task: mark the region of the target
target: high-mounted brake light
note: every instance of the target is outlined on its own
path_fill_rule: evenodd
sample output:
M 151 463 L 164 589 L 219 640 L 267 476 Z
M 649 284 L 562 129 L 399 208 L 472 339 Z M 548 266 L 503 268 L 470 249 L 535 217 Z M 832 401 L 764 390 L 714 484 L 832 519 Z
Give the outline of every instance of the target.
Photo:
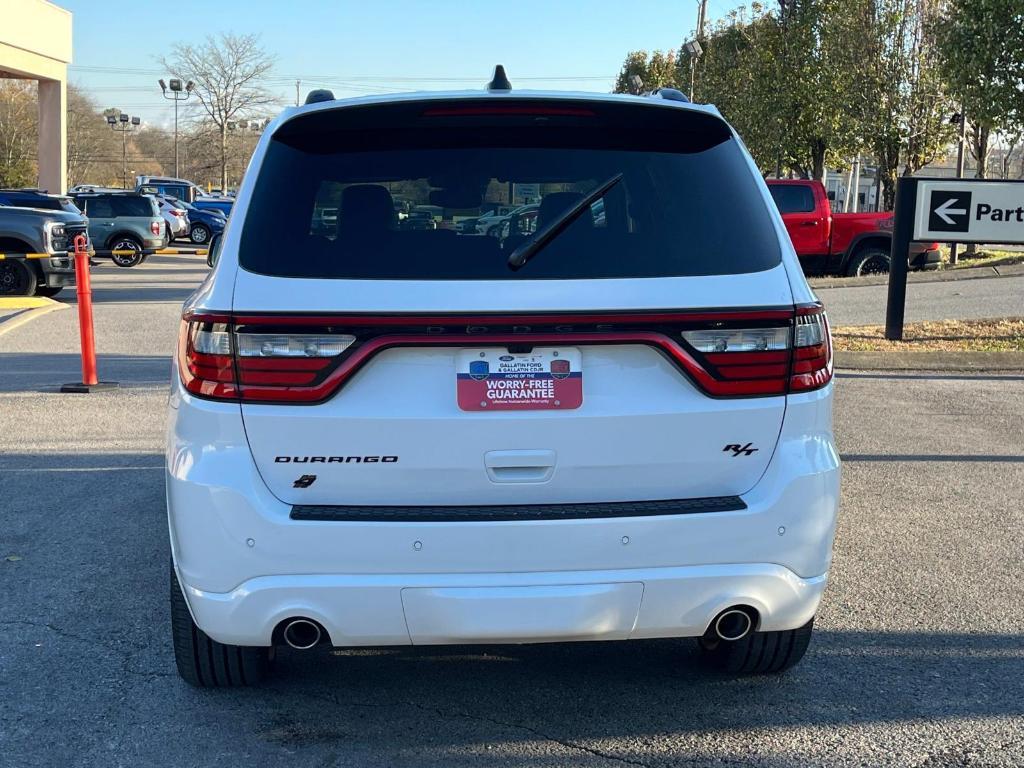
M 527 116 L 553 116 L 594 117 L 595 113 L 590 109 L 570 107 L 558 107 L 538 105 L 534 106 L 529 105 L 519 106 L 512 105 L 484 106 L 471 105 L 463 107 L 429 108 L 422 113 L 424 117 L 443 117 L 504 116 L 512 115 Z

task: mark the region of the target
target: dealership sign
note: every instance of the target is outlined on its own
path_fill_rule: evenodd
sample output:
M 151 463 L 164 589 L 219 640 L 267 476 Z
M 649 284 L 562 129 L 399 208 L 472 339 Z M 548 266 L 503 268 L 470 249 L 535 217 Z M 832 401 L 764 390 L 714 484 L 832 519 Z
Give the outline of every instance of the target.
M 920 241 L 928 241 L 1024 244 L 1024 185 L 1015 182 L 922 180 L 918 182 L 913 231 L 913 239 Z

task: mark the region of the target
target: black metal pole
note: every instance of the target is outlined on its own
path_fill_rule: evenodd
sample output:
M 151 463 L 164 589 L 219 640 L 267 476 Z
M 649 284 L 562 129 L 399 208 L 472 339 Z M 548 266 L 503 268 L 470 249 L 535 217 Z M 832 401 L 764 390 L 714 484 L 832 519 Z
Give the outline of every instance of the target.
M 892 242 L 891 246 L 885 336 L 887 340 L 901 341 L 903 337 L 907 280 L 909 247 L 912 240 L 917 199 L 918 179 L 911 177 L 900 177 L 897 182 Z
M 127 132 L 122 125 L 122 137 L 123 151 L 122 174 L 122 180 L 123 188 L 127 190 L 126 175 L 126 134 Z
M 966 119 L 962 103 L 959 118 L 958 129 L 957 179 L 963 178 L 965 167 L 965 157 L 964 153 L 966 137 Z M 950 266 L 955 266 L 958 262 L 958 243 L 954 242 L 950 246 L 950 253 L 949 262 Z

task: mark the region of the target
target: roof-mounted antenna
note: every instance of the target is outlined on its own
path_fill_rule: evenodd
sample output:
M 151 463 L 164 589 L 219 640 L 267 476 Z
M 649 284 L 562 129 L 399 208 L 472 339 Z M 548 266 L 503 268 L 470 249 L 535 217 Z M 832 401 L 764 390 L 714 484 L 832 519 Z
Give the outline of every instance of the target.
M 327 89 L 317 89 L 309 91 L 304 103 L 307 105 L 334 100 L 334 95 L 332 91 Z
M 495 65 L 494 73 L 492 79 L 487 85 L 487 91 L 512 91 L 512 85 L 508 79 L 503 65 Z

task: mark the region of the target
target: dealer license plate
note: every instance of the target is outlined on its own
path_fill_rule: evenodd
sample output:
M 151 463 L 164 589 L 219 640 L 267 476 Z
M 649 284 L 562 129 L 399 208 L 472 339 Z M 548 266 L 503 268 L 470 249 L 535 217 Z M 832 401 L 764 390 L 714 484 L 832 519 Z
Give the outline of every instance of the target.
M 579 408 L 583 401 L 581 358 L 579 348 L 536 347 L 530 353 L 510 353 L 506 348 L 480 348 L 460 350 L 457 354 L 457 401 L 460 408 L 466 411 L 488 411 L 570 409 Z

